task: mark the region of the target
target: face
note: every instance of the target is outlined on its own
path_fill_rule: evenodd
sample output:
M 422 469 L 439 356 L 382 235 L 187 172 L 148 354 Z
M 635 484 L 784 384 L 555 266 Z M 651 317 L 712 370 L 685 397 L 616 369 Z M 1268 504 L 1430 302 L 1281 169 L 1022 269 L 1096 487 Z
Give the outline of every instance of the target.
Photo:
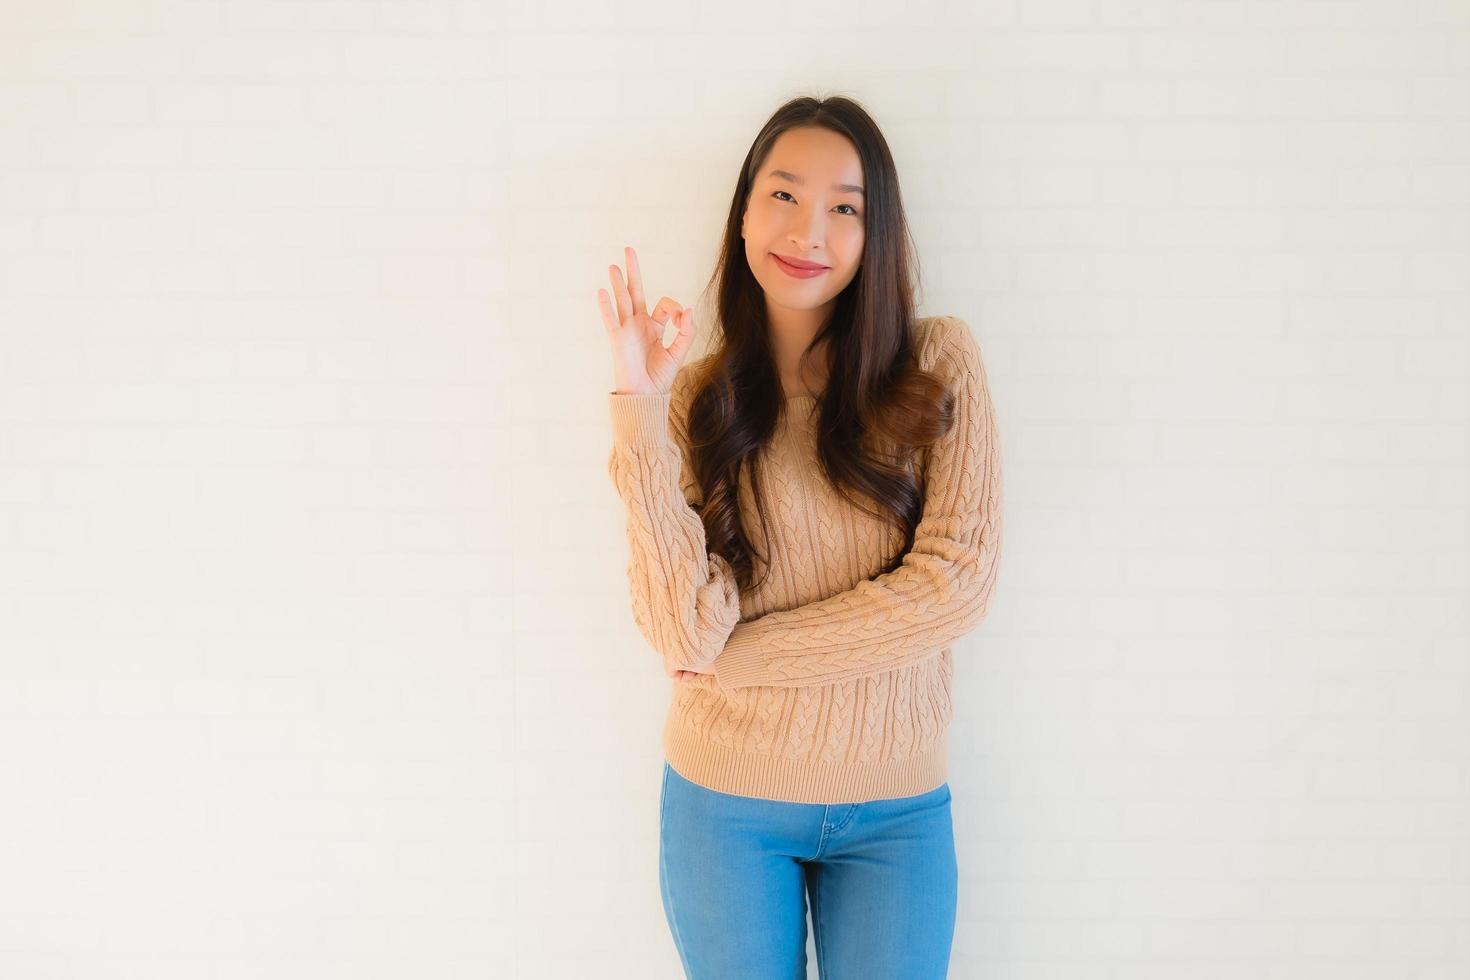
M 742 231 L 748 263 L 774 312 L 804 310 L 826 311 L 859 270 L 865 235 L 865 200 L 861 189 L 864 176 L 856 150 L 844 136 L 824 128 L 802 127 L 785 131 L 777 138 L 756 176 L 743 218 Z M 775 257 L 779 255 L 820 264 L 825 268 L 815 273 L 792 270 Z

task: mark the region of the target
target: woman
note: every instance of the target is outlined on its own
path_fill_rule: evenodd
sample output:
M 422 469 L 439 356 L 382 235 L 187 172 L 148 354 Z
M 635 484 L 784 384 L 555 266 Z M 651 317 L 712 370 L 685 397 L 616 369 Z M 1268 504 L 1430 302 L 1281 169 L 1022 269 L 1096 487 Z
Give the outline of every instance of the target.
M 636 254 L 627 248 L 627 279 L 616 264 L 597 300 L 613 353 L 611 478 L 626 506 L 633 618 L 676 682 L 662 740 L 666 756 L 660 818 L 660 882 L 667 919 L 689 978 L 805 977 L 807 894 L 817 955 L 823 977 L 916 980 L 947 975 L 958 888 L 945 754 L 953 664 L 950 645 L 985 618 L 994 587 L 1001 541 L 1000 445 L 980 351 L 966 323 L 955 317 L 915 317 L 907 230 L 891 153 L 872 119 L 852 100 L 799 98 L 778 109 L 754 140 L 736 185 L 717 271 L 719 340 L 714 353 L 683 366 L 695 334 L 694 311 L 665 296 L 648 312 Z M 666 350 L 661 338 L 670 317 L 678 333 Z

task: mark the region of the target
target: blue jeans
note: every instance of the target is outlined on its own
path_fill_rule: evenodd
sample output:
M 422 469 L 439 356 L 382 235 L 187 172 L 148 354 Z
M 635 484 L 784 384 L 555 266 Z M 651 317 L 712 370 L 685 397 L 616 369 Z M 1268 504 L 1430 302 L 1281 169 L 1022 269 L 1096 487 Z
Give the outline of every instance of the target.
M 660 808 L 660 885 L 665 913 L 688 979 L 700 980 L 806 980 L 806 896 L 809 892 L 814 943 L 821 980 L 929 980 L 946 977 L 956 914 L 957 873 L 948 782 L 925 794 L 859 803 L 817 804 L 775 801 L 714 791 L 684 778 L 665 761 Z

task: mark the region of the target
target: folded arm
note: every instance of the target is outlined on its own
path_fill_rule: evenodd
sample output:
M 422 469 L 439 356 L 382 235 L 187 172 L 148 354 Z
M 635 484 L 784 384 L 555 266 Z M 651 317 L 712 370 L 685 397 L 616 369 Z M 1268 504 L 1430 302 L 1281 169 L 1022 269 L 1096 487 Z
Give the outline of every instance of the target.
M 936 654 L 984 620 L 996 580 L 1001 541 L 1001 463 L 998 433 L 981 353 L 967 325 L 954 317 L 935 327 L 945 332 L 932 369 L 945 378 L 955 393 L 954 426 L 930 448 L 924 505 L 913 545 L 898 568 L 819 601 L 737 624 L 714 660 L 715 683 L 726 689 L 758 685 L 790 687 L 822 684 L 900 667 Z
M 707 670 L 740 618 L 740 596 L 735 574 L 724 557 L 708 554 L 703 522 L 692 506 L 699 498 L 685 452 L 690 369 L 682 367 L 669 392 L 650 394 L 608 394 L 614 442 L 608 461 L 608 475 L 625 504 L 629 553 L 627 568 L 633 616 L 639 631 L 662 656 L 666 674 L 676 669 Z

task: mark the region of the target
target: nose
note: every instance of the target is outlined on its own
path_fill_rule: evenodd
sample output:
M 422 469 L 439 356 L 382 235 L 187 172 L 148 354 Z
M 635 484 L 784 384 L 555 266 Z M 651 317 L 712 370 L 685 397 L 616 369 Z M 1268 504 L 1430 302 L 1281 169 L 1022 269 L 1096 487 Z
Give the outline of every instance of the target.
M 805 255 L 814 249 L 821 247 L 825 236 L 825 226 L 829 216 L 813 208 L 809 208 L 804 205 L 794 209 L 788 228 L 788 236 L 794 247 L 802 250 L 801 254 Z
M 823 218 L 810 218 L 804 219 L 797 218 L 788 229 L 789 237 L 795 248 L 799 249 L 801 255 L 806 255 L 814 249 L 820 248 L 824 238 L 824 229 Z

